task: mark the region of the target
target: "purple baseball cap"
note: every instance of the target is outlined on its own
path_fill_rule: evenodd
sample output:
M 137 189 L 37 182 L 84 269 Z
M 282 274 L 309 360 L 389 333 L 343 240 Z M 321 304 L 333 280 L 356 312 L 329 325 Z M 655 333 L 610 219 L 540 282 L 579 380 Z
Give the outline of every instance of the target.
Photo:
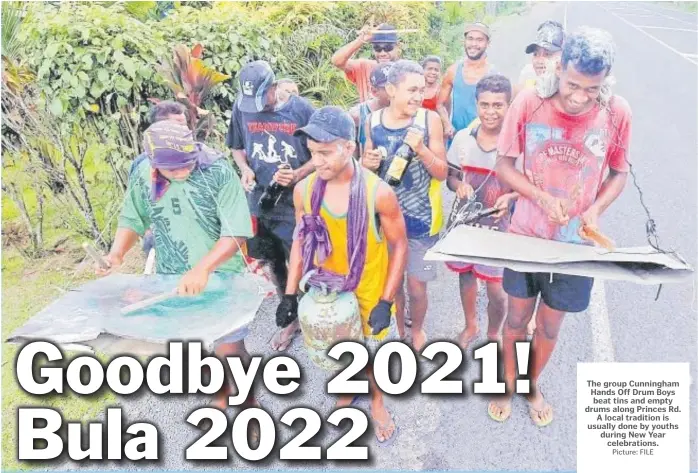
M 194 141 L 192 132 L 188 127 L 177 122 L 169 120 L 165 120 L 154 123 L 144 133 L 144 149 L 150 160 L 152 168 L 167 170 L 174 170 L 187 167 L 198 161 L 202 151 L 198 143 Z

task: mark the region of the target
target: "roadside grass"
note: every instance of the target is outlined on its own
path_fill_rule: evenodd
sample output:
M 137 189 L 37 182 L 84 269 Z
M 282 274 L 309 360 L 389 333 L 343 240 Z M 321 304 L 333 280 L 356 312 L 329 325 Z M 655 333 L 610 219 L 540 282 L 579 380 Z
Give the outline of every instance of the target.
M 63 248 L 60 252 L 38 260 L 26 260 L 14 249 L 2 249 L 2 336 L 4 341 L 19 327 L 40 310 L 59 297 L 63 290 L 75 287 L 94 278 L 90 260 L 80 264 L 84 259 L 84 254 L 78 246 L 71 248 Z M 64 395 L 36 396 L 24 392 L 19 385 L 15 373 L 16 358 L 20 345 L 3 343 L 1 372 L 2 380 L 2 470 L 27 470 L 43 468 L 47 465 L 17 461 L 17 407 L 33 406 L 59 409 L 65 421 L 78 421 L 82 422 L 94 420 L 104 411 L 105 406 L 116 404 L 117 400 L 114 394 L 108 391 L 101 391 L 92 396 L 79 396 L 68 391 Z M 127 268 L 143 268 L 140 253 L 137 248 L 128 255 Z M 65 353 L 66 363 L 78 353 Z M 98 352 L 97 357 L 104 363 L 108 358 Z

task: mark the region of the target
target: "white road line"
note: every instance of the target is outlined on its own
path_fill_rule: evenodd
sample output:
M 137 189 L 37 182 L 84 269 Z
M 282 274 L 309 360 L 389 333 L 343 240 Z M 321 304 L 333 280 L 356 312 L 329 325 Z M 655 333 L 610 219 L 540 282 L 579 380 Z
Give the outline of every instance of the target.
M 694 29 L 680 28 L 667 27 L 659 26 L 637 25 L 636 25 L 638 28 L 649 29 L 669 30 L 670 31 L 681 31 L 685 32 L 698 33 L 698 30 Z
M 606 10 L 604 7 L 599 7 L 605 10 L 609 13 L 622 21 L 632 27 L 654 40 L 668 49 L 679 55 L 681 57 L 694 64 L 698 64 L 696 62 L 687 57 L 682 53 L 671 46 L 650 34 L 646 31 L 640 28 L 636 25 L 630 22 L 624 18 L 618 15 L 611 11 Z
M 606 296 L 604 282 L 597 279 L 594 283 L 592 290 L 590 304 L 587 310 L 587 314 L 590 318 L 592 337 L 592 360 L 595 362 L 614 362 L 614 351 L 611 333 L 610 323 L 606 301 Z
M 626 16 L 634 16 L 646 18 L 655 18 L 658 16 L 656 15 L 652 15 L 644 13 L 628 13 L 622 12 Z M 609 10 L 606 10 L 613 14 L 617 16 L 613 11 Z
M 643 8 L 642 10 L 646 11 L 647 12 L 652 13 L 656 16 L 658 16 L 680 22 L 686 24 L 693 25 L 696 23 L 694 22 L 690 22 L 679 18 L 673 17 L 657 11 L 651 9 Z

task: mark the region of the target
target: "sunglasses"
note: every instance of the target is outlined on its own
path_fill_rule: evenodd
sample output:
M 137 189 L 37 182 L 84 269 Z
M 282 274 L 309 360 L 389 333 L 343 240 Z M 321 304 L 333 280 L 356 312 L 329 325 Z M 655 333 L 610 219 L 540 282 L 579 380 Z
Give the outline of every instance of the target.
M 373 50 L 376 52 L 390 52 L 396 47 L 392 44 L 376 44 L 374 45 L 373 46 Z

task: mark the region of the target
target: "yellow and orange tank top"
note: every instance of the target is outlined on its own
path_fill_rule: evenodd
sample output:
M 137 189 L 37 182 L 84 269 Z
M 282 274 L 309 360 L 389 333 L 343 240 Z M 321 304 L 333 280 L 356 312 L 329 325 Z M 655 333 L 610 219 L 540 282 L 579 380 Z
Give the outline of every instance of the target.
M 361 168 L 364 175 L 366 187 L 366 197 L 369 219 L 367 231 L 366 260 L 359 284 L 354 292 L 358 300 L 362 322 L 362 329 L 365 336 L 371 336 L 372 331 L 367 322 L 371 311 L 379 301 L 382 295 L 387 277 L 388 264 L 389 260 L 387 243 L 378 225 L 375 207 L 377 190 L 381 179 L 373 173 Z M 323 201 L 320 214 L 326 224 L 332 248 L 331 253 L 320 267 L 338 274 L 345 275 L 349 273 L 349 262 L 347 245 L 348 223 L 346 214 L 338 215 L 329 210 Z M 312 173 L 308 178 L 304 192 L 303 200 L 304 212 L 311 213 L 311 198 L 313 186 L 316 178 L 316 173 Z M 372 338 L 380 340 L 388 334 L 388 328 Z

